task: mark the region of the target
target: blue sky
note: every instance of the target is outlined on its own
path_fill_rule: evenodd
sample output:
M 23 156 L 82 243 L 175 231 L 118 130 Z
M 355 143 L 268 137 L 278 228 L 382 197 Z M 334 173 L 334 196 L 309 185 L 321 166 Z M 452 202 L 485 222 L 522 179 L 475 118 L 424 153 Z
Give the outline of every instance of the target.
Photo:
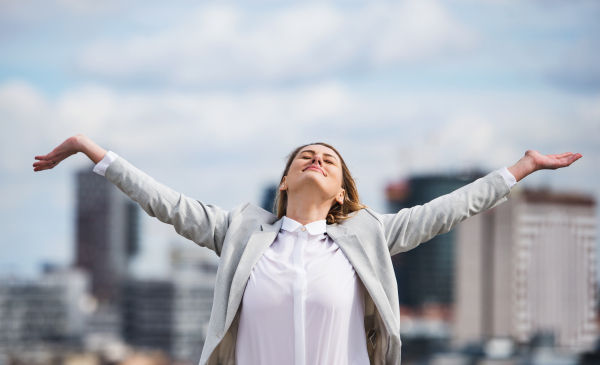
M 338 147 L 356 177 L 363 202 L 379 211 L 385 211 L 384 185 L 409 174 L 477 167 L 487 171 L 514 164 L 528 148 L 544 153 L 581 152 L 584 157 L 566 170 L 536 172 L 521 182 L 521 186 L 541 186 L 600 195 L 600 72 L 600 4 L 595 1 L 409 1 L 281 2 L 277 1 L 207 2 L 110 1 L 26 0 L 17 2 L 0 2 L 0 169 L 0 273 L 33 274 L 42 260 L 70 263 L 74 237 L 74 171 L 93 167 L 84 155 L 75 155 L 50 171 L 33 173 L 34 156 L 47 153 L 74 133 L 83 133 L 108 150 L 113 150 L 157 180 L 187 195 L 229 209 L 246 201 L 260 202 L 263 187 L 277 179 L 286 154 L 297 145 L 313 141 L 326 141 Z M 160 275 L 165 272 L 164 251 L 171 242 L 182 242 L 173 229 L 144 215 L 143 252 L 134 266 L 139 275 Z

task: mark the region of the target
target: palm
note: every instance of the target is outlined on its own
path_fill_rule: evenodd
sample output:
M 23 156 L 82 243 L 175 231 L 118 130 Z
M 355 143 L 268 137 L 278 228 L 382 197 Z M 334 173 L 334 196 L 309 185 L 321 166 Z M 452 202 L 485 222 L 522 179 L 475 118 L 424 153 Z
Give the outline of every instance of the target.
M 582 155 L 578 153 L 567 152 L 559 154 L 547 155 L 541 155 L 538 151 L 532 150 L 528 150 L 525 155 L 531 157 L 535 163 L 537 170 L 544 169 L 557 169 L 571 165 L 575 161 L 582 157 Z

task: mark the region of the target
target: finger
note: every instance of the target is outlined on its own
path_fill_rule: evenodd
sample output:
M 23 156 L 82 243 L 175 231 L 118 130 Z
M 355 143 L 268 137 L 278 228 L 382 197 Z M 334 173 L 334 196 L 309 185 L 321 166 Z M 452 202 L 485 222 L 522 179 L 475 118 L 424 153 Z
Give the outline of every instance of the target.
M 581 156 L 580 154 L 576 154 L 572 156 L 569 162 L 569 165 L 578 160 Z
M 574 162 L 579 159 L 579 158 L 578 154 L 573 154 L 572 156 L 561 159 L 560 163 L 560 167 L 564 167 L 569 166 Z
M 33 167 L 53 166 L 55 166 L 59 163 L 58 162 L 49 160 L 51 161 L 40 161 L 34 162 Z M 52 163 L 55 162 L 57 163 Z
M 39 163 L 38 167 L 47 168 L 51 168 L 57 165 L 58 163 L 59 162 L 55 161 L 47 160 L 49 161 L 44 161 Z
M 57 165 L 48 162 L 44 164 L 36 167 L 35 166 L 34 171 L 40 171 L 50 169 Z
M 572 152 L 566 152 L 564 153 L 552 155 L 556 158 L 561 158 L 569 156 L 573 154 Z
M 53 160 L 54 161 L 56 160 L 48 159 L 45 159 L 41 160 L 34 162 L 34 166 L 35 164 L 40 165 L 50 162 L 50 164 Z

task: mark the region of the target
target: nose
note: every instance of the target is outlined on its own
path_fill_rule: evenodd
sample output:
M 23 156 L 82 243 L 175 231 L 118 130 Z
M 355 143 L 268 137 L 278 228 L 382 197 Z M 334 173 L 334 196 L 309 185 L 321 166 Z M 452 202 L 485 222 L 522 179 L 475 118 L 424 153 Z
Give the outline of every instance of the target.
M 312 159 L 311 162 L 311 164 L 316 164 L 320 166 L 320 168 L 323 164 L 323 162 L 321 158 L 321 157 L 315 154 Z

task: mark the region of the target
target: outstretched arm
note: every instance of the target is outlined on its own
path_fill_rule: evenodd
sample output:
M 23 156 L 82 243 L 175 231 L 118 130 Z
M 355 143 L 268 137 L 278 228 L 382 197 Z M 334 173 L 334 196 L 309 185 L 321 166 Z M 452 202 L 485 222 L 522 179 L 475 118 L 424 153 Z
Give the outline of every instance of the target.
M 173 225 L 177 233 L 193 241 L 201 246 L 210 248 L 220 256 L 225 234 L 229 224 L 230 213 L 214 205 L 208 205 L 179 193 L 160 183 L 132 165 L 122 157 L 118 157 L 106 169 L 104 176 L 133 200 L 137 202 L 147 214 L 158 219 L 162 222 Z M 35 172 L 53 168 L 61 161 L 72 155 L 81 152 L 85 154 L 97 165 L 108 152 L 85 136 L 77 135 L 68 139 L 47 155 L 35 156 L 38 161 L 33 164 Z
M 426 204 L 400 210 L 398 213 L 380 215 L 391 255 L 409 250 L 439 234 L 448 232 L 463 220 L 493 207 L 504 201 L 511 190 L 505 180 L 497 170 L 449 194 L 444 195 L 433 200 Z M 565 153 L 553 155 L 541 155 L 538 151 L 528 150 L 522 158 L 507 170 L 519 181 L 536 170 L 547 169 L 555 169 L 568 166 L 581 157 L 581 154 Z

